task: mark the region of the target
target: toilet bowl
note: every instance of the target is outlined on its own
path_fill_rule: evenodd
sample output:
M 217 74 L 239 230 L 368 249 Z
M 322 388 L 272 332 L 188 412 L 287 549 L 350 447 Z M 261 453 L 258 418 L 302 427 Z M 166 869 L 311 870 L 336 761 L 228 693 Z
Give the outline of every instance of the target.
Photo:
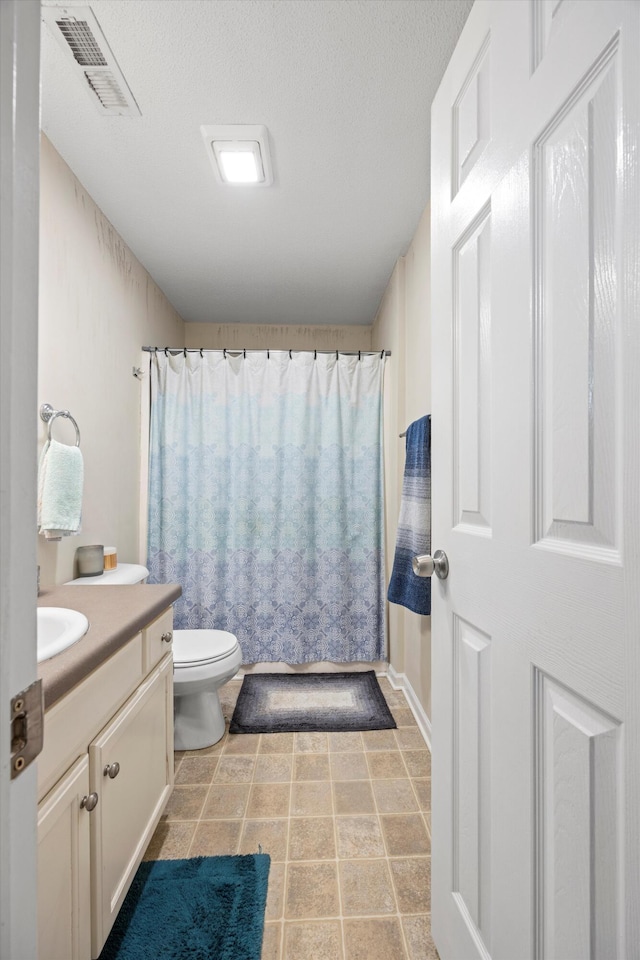
M 241 649 L 235 636 L 229 632 L 212 629 L 195 629 L 191 630 L 174 630 L 173 637 L 174 672 L 174 744 L 176 750 L 195 750 L 210 746 L 222 738 L 225 731 L 225 723 L 218 695 L 218 689 L 236 674 L 242 662 Z
M 173 630 L 174 688 L 174 749 L 179 751 L 201 749 L 212 745 L 222 738 L 226 729 L 218 694 L 218 689 L 236 674 L 242 662 L 241 650 L 236 637 L 226 631 L 211 629 Z M 149 572 L 145 567 L 131 564 L 120 564 L 115 568 L 99 576 L 82 578 L 68 582 L 75 585 L 137 584 L 147 578 Z

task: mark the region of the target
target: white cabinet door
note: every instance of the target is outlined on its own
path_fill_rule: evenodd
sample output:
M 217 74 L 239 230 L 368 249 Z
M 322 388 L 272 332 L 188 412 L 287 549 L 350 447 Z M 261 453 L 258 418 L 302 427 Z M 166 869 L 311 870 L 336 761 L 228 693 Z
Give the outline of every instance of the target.
M 38 960 L 88 960 L 91 951 L 90 902 L 89 888 L 90 880 L 90 818 L 96 814 L 80 807 L 82 799 L 89 793 L 89 762 L 85 754 L 40 803 L 38 814 Z
M 100 800 L 92 816 L 91 830 L 92 920 L 92 956 L 98 957 L 172 789 L 173 777 L 173 661 L 168 655 L 89 747 L 91 790 L 98 793 Z M 115 763 L 120 767 L 113 778 L 108 774 L 115 772 Z
M 433 583 L 433 694 L 432 927 L 441 960 L 587 960 L 640 958 L 640 366 L 640 4 L 635 0 L 476 0 L 432 108 L 433 549 L 449 554 L 450 578 Z

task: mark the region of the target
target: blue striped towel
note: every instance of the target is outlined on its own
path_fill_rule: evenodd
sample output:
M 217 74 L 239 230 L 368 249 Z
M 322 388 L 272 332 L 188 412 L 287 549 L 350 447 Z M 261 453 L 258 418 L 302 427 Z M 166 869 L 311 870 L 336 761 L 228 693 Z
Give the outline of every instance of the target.
M 406 458 L 394 561 L 388 592 L 389 601 L 402 605 L 418 614 L 429 615 L 431 611 L 431 578 L 420 578 L 413 573 L 412 560 L 414 556 L 430 553 L 431 535 L 430 421 L 428 414 L 408 426 L 406 438 Z

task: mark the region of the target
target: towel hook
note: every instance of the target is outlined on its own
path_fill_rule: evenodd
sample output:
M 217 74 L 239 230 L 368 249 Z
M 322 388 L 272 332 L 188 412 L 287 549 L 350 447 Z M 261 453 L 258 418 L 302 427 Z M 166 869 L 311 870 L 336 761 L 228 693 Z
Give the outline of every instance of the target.
M 48 424 L 48 440 L 52 441 L 51 431 L 53 422 L 57 417 L 61 416 L 71 421 L 75 429 L 76 435 L 76 446 L 80 447 L 80 431 L 77 422 L 68 410 L 62 410 L 56 411 L 50 404 L 46 403 L 40 407 L 40 416 L 43 421 Z

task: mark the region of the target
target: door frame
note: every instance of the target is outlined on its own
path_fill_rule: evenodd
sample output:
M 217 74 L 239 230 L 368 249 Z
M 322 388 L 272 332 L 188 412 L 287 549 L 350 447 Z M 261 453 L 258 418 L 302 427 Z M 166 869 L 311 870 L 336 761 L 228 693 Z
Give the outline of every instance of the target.
M 14 782 L 10 778 L 10 752 L 9 719 L 11 698 L 36 679 L 36 548 L 34 507 L 36 500 L 37 383 L 40 86 L 40 0 L 0 0 L 0 451 L 0 700 L 0 717 L 5 717 L 0 735 L 0 957 L 29 960 L 37 955 L 36 911 L 37 885 L 36 833 L 37 805 L 36 764 L 32 764 Z

